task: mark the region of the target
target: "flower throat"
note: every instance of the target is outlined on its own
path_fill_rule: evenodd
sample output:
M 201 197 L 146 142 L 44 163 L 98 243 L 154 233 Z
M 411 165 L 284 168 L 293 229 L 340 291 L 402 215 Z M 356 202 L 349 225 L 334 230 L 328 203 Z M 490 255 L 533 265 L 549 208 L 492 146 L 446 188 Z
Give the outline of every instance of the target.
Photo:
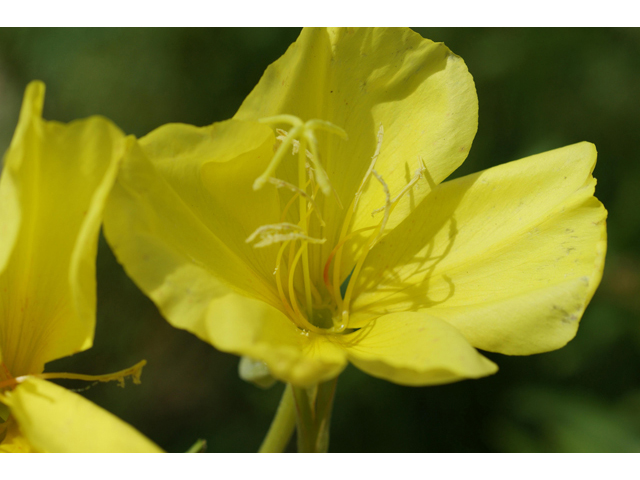
M 347 133 L 341 128 L 329 122 L 316 119 L 305 122 L 292 115 L 280 115 L 259 120 L 269 125 L 288 124 L 291 128 L 287 131 L 276 127 L 278 146 L 266 170 L 254 181 L 253 190 L 259 190 L 269 182 L 277 188 L 283 188 L 292 192 L 292 196 L 282 209 L 279 222 L 258 227 L 246 240 L 247 244 L 256 241 L 254 248 L 260 248 L 280 243 L 274 273 L 279 297 L 285 312 L 305 335 L 310 331 L 318 333 L 343 333 L 349 326 L 350 306 L 356 282 L 368 253 L 381 238 L 390 215 L 399 201 L 421 178 L 425 169 L 420 159 L 420 164 L 413 177 L 397 196 L 392 199 L 387 184 L 375 168 L 382 144 L 384 130 L 381 124 L 378 132 L 376 149 L 368 168 L 344 216 L 338 240 L 324 261 L 321 281 L 314 282 L 310 272 L 310 256 L 319 255 L 327 238 L 310 235 L 311 231 L 323 233 L 326 225 L 319 210 L 317 200 L 320 192 L 325 198 L 333 197 L 340 209 L 344 208 L 321 162 L 316 134 L 318 130 L 334 134 L 347 141 Z M 382 207 L 373 211 L 372 216 L 382 213 L 380 221 L 375 225 L 351 231 L 351 224 L 361 196 L 370 177 L 375 178 L 383 188 L 385 201 Z M 340 278 L 344 245 L 361 234 L 366 234 L 366 239 L 349 274 L 344 278 Z M 289 152 L 297 158 L 297 185 L 274 177 L 277 167 Z M 297 201 L 298 222 L 287 222 L 287 217 L 295 210 Z

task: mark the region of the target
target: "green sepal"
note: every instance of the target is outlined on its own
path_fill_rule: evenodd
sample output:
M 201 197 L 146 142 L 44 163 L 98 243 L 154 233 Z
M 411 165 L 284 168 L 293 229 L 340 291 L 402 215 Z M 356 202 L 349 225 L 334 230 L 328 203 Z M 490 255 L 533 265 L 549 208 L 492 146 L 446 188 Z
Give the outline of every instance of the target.
M 255 360 L 244 355 L 240 360 L 238 368 L 238 371 L 240 378 L 257 386 L 264 389 L 267 389 L 271 387 L 276 383 L 276 379 L 271 374 L 265 362 Z

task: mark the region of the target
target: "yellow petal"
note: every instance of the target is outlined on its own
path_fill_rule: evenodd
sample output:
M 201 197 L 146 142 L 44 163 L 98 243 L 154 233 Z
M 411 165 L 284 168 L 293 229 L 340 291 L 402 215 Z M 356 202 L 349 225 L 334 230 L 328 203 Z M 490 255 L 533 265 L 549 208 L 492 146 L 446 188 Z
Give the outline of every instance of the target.
M 579 320 L 601 279 L 606 248 L 606 210 L 593 195 L 595 182 L 591 174 L 597 158 L 593 144 L 580 143 L 513 162 L 440 185 L 413 213 L 371 252 L 359 281 L 354 308 L 361 323 L 372 316 L 395 311 L 424 311 L 448 322 L 460 331 L 477 348 L 509 354 L 532 354 L 560 348 L 575 335 Z
M 273 154 L 274 137 L 271 128 L 254 122 L 240 122 L 231 120 L 200 128 L 182 124 L 164 125 L 140 140 L 142 150 L 161 176 L 196 218 L 243 262 L 252 265 L 258 274 L 272 283 L 276 249 L 257 249 L 245 241 L 259 226 L 279 222 L 279 204 L 278 193 L 272 189 L 264 189 L 256 193 L 252 187 L 254 181 L 262 172 Z
M 1 224 L 7 235 L 0 243 L 0 293 L 0 356 L 14 376 L 42 371 L 45 362 L 91 347 L 95 321 L 95 256 L 103 206 L 116 174 L 119 161 L 124 151 L 124 138 L 120 130 L 104 118 L 94 117 L 66 124 L 42 121 L 41 115 L 44 98 L 44 84 L 33 81 L 27 88 L 17 129 L 6 156 L 0 189 Z
M 345 352 L 341 345 L 335 344 L 330 336 L 320 335 L 299 330 L 289 318 L 279 311 L 259 301 L 237 295 L 229 295 L 212 303 L 207 322 L 210 343 L 220 350 L 246 356 L 265 362 L 273 376 L 281 380 L 299 386 L 310 386 L 336 377 L 344 368 L 347 362 Z
M 242 172 L 253 173 L 263 157 L 272 151 L 273 138 L 270 129 L 261 124 L 231 121 L 201 129 L 185 125 L 169 125 L 159 129 L 141 142 L 142 146 L 134 144 L 127 154 L 105 211 L 105 234 L 117 257 L 137 284 L 163 308 L 199 311 L 222 289 L 226 292 L 228 286 L 245 293 L 278 304 L 273 274 L 275 251 L 262 252 L 245 243 L 246 238 L 260 225 L 278 215 L 276 191 L 252 192 L 251 179 Z M 202 280 L 177 285 L 177 279 L 185 277 L 187 271 L 202 271 Z M 243 196 L 256 193 L 255 211 L 250 211 Z M 228 139 L 245 138 L 245 143 L 237 145 Z M 246 135 L 235 135 L 238 130 L 244 131 Z M 221 281 L 227 286 L 219 287 Z
M 345 336 L 344 341 L 347 348 L 349 360 L 356 366 L 370 375 L 404 385 L 416 386 L 435 385 L 453 382 L 464 379 L 483 377 L 494 373 L 498 370 L 496 365 L 478 353 L 469 343 L 460 332 L 446 322 L 425 313 L 410 312 L 385 315 L 373 321 L 366 327 L 356 332 Z
M 77 394 L 47 381 L 33 378 L 27 380 L 10 393 L 6 394 L 6 400 L 26 440 L 38 451 L 61 453 L 76 452 L 107 453 L 130 452 L 162 452 L 160 448 L 135 429 L 115 416 Z
M 282 57 L 267 69 L 259 83 L 241 106 L 234 118 L 254 120 L 279 114 L 292 114 L 306 121 L 315 118 L 332 122 L 346 131 L 350 139 L 346 141 L 334 135 L 323 134 L 319 141 L 321 159 L 334 186 L 345 207 L 351 202 L 369 166 L 377 144 L 377 134 L 381 124 L 384 129 L 384 137 L 376 169 L 389 186 L 391 196 L 398 194 L 409 181 L 419 165 L 418 157 L 422 158 L 427 168 L 427 177 L 401 201 L 389 221 L 388 228 L 393 227 L 436 185 L 457 168 L 466 157 L 477 128 L 477 98 L 473 81 L 463 61 L 442 44 L 434 43 L 407 29 L 392 28 L 388 29 L 304 29 L 299 38 Z M 361 200 L 354 229 L 379 223 L 380 217 L 372 218 L 371 212 L 384 205 L 385 198 L 381 185 L 372 177 Z M 327 225 L 325 258 L 335 243 L 345 210 L 337 209 L 335 201 L 327 199 L 328 204 L 322 212 Z M 295 162 L 283 162 L 279 176 L 295 183 Z

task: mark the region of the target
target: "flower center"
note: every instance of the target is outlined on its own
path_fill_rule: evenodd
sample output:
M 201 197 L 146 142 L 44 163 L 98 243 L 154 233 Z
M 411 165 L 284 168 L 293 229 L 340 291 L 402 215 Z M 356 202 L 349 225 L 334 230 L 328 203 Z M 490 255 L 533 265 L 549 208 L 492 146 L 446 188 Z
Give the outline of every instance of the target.
M 323 261 L 322 277 L 321 282 L 314 282 L 310 273 L 310 252 L 322 255 L 322 247 L 326 240 L 323 236 L 325 224 L 317 204 L 319 192 L 328 198 L 332 196 L 340 208 L 344 209 L 321 162 L 316 134 L 318 130 L 329 132 L 347 140 L 347 134 L 343 129 L 329 122 L 316 119 L 305 122 L 292 115 L 280 115 L 260 120 L 270 125 L 287 124 L 291 127 L 288 131 L 276 127 L 277 139 L 280 143 L 264 173 L 255 180 L 253 187 L 255 191 L 269 183 L 292 192 L 291 197 L 282 210 L 279 223 L 261 226 L 247 238 L 247 244 L 256 241 L 254 248 L 265 247 L 277 243 L 281 244 L 277 254 L 274 274 L 279 296 L 285 311 L 295 324 L 305 332 L 312 331 L 320 333 L 342 333 L 348 328 L 351 302 L 356 282 L 368 253 L 379 240 L 383 233 L 389 217 L 398 202 L 422 177 L 424 166 L 420 165 L 413 178 L 396 197 L 392 198 L 388 187 L 383 178 L 374 168 L 381 149 L 383 137 L 383 126 L 379 129 L 375 152 L 360 185 L 344 215 L 338 241 Z M 373 176 L 380 184 L 384 193 L 385 202 L 382 207 L 372 212 L 373 216 L 382 213 L 380 220 L 376 225 L 352 231 L 352 221 L 360 198 L 368 182 Z M 362 232 L 368 235 L 351 271 L 345 278 L 341 278 L 344 245 Z M 274 177 L 277 167 L 290 152 L 298 158 L 297 185 Z M 294 206 L 297 200 L 297 219 Z M 290 217 L 295 219 L 290 222 L 285 221 Z

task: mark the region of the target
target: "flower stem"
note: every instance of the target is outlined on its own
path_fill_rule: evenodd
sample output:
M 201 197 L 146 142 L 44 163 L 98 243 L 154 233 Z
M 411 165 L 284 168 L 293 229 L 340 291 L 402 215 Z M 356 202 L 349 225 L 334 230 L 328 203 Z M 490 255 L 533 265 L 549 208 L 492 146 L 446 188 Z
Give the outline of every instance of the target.
M 295 404 L 291 386 L 287 384 L 276 413 L 268 432 L 259 450 L 259 453 L 280 453 L 284 451 L 293 433 L 296 422 Z
M 298 452 L 303 453 L 324 453 L 328 452 L 330 423 L 337 378 L 320 384 L 315 387 L 308 389 L 297 387 L 292 387 L 297 409 Z

